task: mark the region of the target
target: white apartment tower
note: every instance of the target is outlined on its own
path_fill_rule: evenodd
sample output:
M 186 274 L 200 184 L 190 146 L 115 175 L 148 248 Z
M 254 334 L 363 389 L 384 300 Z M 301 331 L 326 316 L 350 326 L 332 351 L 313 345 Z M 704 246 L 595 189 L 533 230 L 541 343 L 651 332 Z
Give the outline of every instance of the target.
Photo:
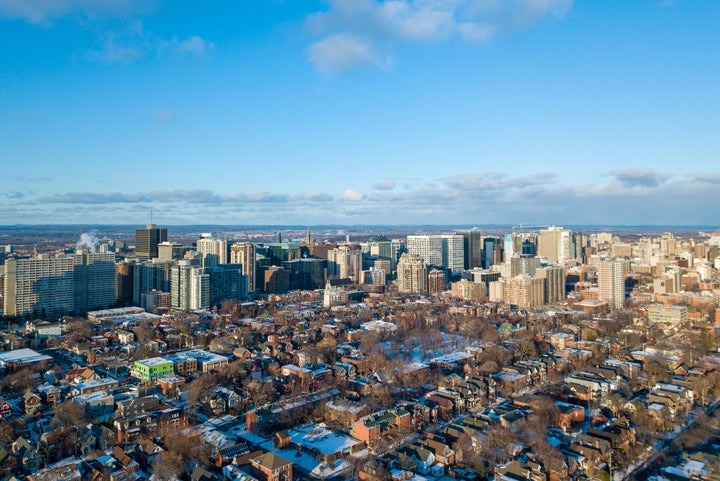
M 197 241 L 197 251 L 200 255 L 202 267 L 211 267 L 216 265 L 228 263 L 228 240 L 212 236 L 213 235 L 205 232 L 200 240 Z

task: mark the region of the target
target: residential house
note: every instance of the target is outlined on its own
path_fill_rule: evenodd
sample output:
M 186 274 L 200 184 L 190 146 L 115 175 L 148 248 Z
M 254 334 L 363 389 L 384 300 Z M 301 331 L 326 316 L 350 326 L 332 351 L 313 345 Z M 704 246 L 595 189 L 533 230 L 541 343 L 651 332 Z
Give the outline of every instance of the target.
M 251 459 L 251 468 L 254 476 L 261 481 L 292 481 L 292 462 L 285 459 L 271 452 L 268 452 Z

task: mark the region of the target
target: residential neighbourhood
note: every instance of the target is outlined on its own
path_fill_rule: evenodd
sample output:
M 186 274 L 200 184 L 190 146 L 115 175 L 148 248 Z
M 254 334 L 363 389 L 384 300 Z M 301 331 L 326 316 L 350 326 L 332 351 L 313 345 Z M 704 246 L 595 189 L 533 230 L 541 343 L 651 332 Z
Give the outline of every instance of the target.
M 465 268 L 461 254 L 436 291 L 406 286 L 391 267 L 383 284 L 358 282 L 364 266 L 386 260 L 376 253 L 393 243 L 375 239 L 354 244 L 332 244 L 306 239 L 301 247 L 318 256 L 338 248 L 357 252 L 357 270 L 348 277 L 340 276 L 352 263 L 323 271 L 324 288 L 249 293 L 206 309 L 115 307 L 45 319 L 6 316 L 2 332 L 0 399 L 0 465 L 4 480 L 310 480 L 536 480 L 717 479 L 720 392 L 719 309 L 720 233 L 698 238 L 675 238 L 670 234 L 630 241 L 610 234 L 573 234 L 573 250 L 523 255 L 506 253 L 514 246 L 534 242 L 544 249 L 541 233 L 515 233 L 494 263 Z M 516 273 L 523 266 L 517 259 L 532 266 L 558 266 L 562 293 L 552 300 L 541 293 L 557 287 L 545 278 Z M 512 283 L 540 278 L 537 302 Z M 615 269 L 619 259 L 621 286 L 605 285 L 604 268 Z M 668 273 L 681 281 L 670 290 L 654 281 Z M 451 286 L 459 282 L 476 284 L 469 298 Z M 395 269 L 402 270 L 405 244 L 400 241 Z M 346 293 L 326 302 L 328 291 Z M 494 250 L 496 236 L 482 244 Z M 582 300 L 596 299 L 589 311 Z

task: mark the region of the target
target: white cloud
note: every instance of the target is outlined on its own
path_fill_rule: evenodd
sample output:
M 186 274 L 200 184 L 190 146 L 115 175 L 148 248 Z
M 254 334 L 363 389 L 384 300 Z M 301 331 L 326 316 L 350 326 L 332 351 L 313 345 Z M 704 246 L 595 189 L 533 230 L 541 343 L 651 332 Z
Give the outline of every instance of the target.
M 21 19 L 34 24 L 47 24 L 55 19 L 70 15 L 79 15 L 90 18 L 105 17 L 121 17 L 152 9 L 157 2 L 153 0 L 0 0 L 0 17 Z
M 193 55 L 202 56 L 215 49 L 215 46 L 213 42 L 205 40 L 198 36 L 193 36 L 185 40 L 178 42 L 177 47 L 179 52 L 193 54 Z
M 86 57 L 90 60 L 109 64 L 120 63 L 128 63 L 144 56 L 184 55 L 196 57 L 203 57 L 214 51 L 215 47 L 214 42 L 206 40 L 198 36 L 193 36 L 186 39 L 179 39 L 175 37 L 168 40 L 156 36 L 146 31 L 141 21 L 135 21 L 120 32 L 112 32 L 107 35 L 102 48 L 89 51 Z
M 391 52 L 398 43 L 429 42 L 440 41 L 455 36 L 472 43 L 483 43 L 496 36 L 528 28 L 547 18 L 562 18 L 570 9 L 574 0 L 390 0 L 329 0 L 327 10 L 309 15 L 306 19 L 307 30 L 314 36 L 322 37 L 311 46 L 310 61 L 324 71 L 337 71 L 352 67 L 372 65 L 379 66 L 387 65 L 379 61 L 377 51 Z
M 711 172 L 687 176 L 670 175 L 646 169 L 627 169 L 615 173 L 610 181 L 562 186 L 550 173 L 515 177 L 501 173 L 470 173 L 423 183 L 414 182 L 412 187 L 373 191 L 368 195 L 352 188 L 334 195 L 318 192 L 288 194 L 279 191 L 223 194 L 203 189 L 162 190 L 146 192 L 74 192 L 41 197 L 25 192 L 23 197 L 13 193 L 0 196 L 0 219 L 9 224 L 36 218 L 41 221 L 56 213 L 59 221 L 78 222 L 77 212 L 127 212 L 152 205 L 187 222 L 201 222 L 206 218 L 229 224 L 240 217 L 261 222 L 306 222 L 309 217 L 321 223 L 342 222 L 351 216 L 354 223 L 397 224 L 487 224 L 491 223 L 604 224 L 706 225 L 717 222 L 712 209 L 697 209 L 699 198 L 706 205 L 720 204 L 719 174 Z M 400 186 L 405 184 L 404 179 L 377 183 L 387 187 L 394 181 Z
M 358 67 L 370 65 L 382 66 L 382 62 L 379 55 L 373 50 L 373 46 L 367 42 L 348 34 L 338 34 L 327 37 L 311 46 L 308 57 L 318 70 L 325 73 L 334 73 L 341 70 L 345 70 Z
M 396 182 L 392 180 L 386 180 L 382 181 L 376 182 L 372 185 L 374 189 L 382 191 L 386 191 L 393 190 L 396 186 Z
M 338 200 L 348 202 L 359 202 L 365 199 L 365 194 L 352 189 L 348 189 L 338 196 Z

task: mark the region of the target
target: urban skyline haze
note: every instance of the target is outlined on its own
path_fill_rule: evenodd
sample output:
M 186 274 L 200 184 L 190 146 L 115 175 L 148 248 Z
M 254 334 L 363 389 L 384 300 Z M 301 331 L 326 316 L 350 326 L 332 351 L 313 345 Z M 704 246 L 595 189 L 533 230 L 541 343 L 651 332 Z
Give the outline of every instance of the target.
M 720 124 L 720 2 L 671 0 L 612 2 L 575 2 L 571 0 L 529 0 L 381 1 L 369 0 L 214 2 L 210 5 L 186 1 L 0 0 L 0 38 L 6 47 L 0 55 L 0 224 L 145 224 L 153 208 L 153 222 L 162 225 L 191 224 L 526 224 L 711 225 L 717 222 L 714 208 L 720 201 L 717 131 Z

